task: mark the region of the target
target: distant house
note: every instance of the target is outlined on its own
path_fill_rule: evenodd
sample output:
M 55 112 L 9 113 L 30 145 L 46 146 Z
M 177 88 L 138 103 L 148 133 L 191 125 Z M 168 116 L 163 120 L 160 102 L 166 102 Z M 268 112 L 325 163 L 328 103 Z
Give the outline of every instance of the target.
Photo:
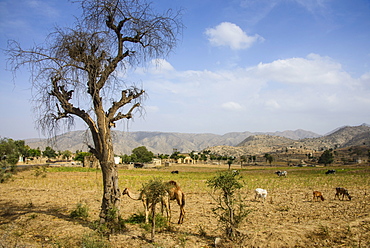
M 118 164 L 122 163 L 122 158 L 120 157 L 114 157 L 115 164 Z
M 152 162 L 153 166 L 161 166 L 162 162 L 162 160 L 161 159 L 153 158 Z
M 192 158 L 191 158 L 189 154 L 178 154 L 181 155 L 185 156 L 185 158 L 181 158 L 177 159 L 177 163 L 189 164 L 193 164 L 194 162 Z

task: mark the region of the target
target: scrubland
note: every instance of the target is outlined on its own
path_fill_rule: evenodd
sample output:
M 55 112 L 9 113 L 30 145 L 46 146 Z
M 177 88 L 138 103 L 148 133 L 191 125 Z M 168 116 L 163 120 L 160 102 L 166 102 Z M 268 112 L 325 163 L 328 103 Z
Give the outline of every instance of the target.
M 184 223 L 180 225 L 176 224 L 180 209 L 174 201 L 171 206 L 172 212 L 171 226 L 157 230 L 155 242 L 150 242 L 150 232 L 143 223 L 134 223 L 129 221 L 142 214 L 143 207 L 140 201 L 134 201 L 125 196 L 121 198 L 120 214 L 126 222 L 124 231 L 105 236 L 97 226 L 102 194 L 101 171 L 82 168 L 47 168 L 46 171 L 35 169 L 19 172 L 9 181 L 0 185 L 0 247 L 214 247 L 215 238 L 222 237 L 223 233 L 211 209 L 216 205 L 206 184 L 207 180 L 217 175 L 219 171 L 227 170 L 227 166 L 195 165 L 179 165 L 157 169 L 119 169 L 119 180 L 121 189 L 128 187 L 134 191 L 138 191 L 144 183 L 154 178 L 160 178 L 164 180 L 176 180 L 186 194 L 186 212 Z M 237 169 L 242 177 L 241 181 L 244 186 L 240 192 L 243 202 L 251 211 L 246 220 L 239 228 L 240 234 L 235 241 L 225 242 L 219 246 L 228 247 L 370 247 L 370 166 L 310 167 L 239 167 L 233 164 L 232 169 Z M 345 187 L 353 197 L 351 201 L 334 199 L 335 187 Z M 266 201 L 254 200 L 254 189 L 258 187 L 267 189 L 268 193 Z M 85 218 L 72 218 L 71 213 L 78 206 L 84 206 L 89 215 Z M 313 201 L 312 196 L 313 190 L 322 191 L 325 201 Z M 288 177 L 279 177 L 273 173 L 277 170 L 288 170 Z M 333 175 L 325 175 L 326 169 L 334 169 L 338 172 Z M 180 174 L 171 174 L 171 170 L 178 170 Z

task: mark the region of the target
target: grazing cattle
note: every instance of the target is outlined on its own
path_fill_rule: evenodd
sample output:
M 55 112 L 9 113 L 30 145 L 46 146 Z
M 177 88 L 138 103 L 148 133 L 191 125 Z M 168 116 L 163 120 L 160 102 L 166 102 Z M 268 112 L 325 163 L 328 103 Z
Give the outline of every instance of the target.
M 287 175 L 287 171 L 276 171 L 275 174 L 277 174 L 280 178 L 282 176 L 286 177 Z
M 263 198 L 261 199 L 265 200 L 267 196 L 267 190 L 261 188 L 257 188 L 256 190 L 255 188 L 255 200 L 258 198 Z
M 232 173 L 236 175 L 239 175 L 239 171 L 237 170 L 232 170 Z
M 348 190 L 344 188 L 338 187 L 336 189 L 335 199 L 334 197 L 335 200 L 337 196 L 340 201 L 340 195 L 342 195 L 342 200 L 344 200 L 344 196 L 347 196 L 348 200 L 351 200 L 352 198 L 348 192 Z
M 327 175 L 331 174 L 335 174 L 337 172 L 334 170 L 328 170 L 324 173 Z
M 315 201 L 316 199 L 316 201 L 320 199 L 323 201 L 325 200 L 321 192 L 317 191 L 313 191 L 313 200 Z
M 172 174 L 179 174 L 179 171 L 177 170 L 175 171 L 171 171 Z

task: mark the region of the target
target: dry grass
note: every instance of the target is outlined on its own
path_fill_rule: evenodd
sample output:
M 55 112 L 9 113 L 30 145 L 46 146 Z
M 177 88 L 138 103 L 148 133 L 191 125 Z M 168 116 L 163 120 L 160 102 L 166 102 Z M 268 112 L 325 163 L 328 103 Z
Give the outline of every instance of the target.
M 173 216 L 171 228 L 162 231 L 156 235 L 156 243 L 149 243 L 150 232 L 146 231 L 141 224 L 127 224 L 127 232 L 110 236 L 109 241 L 99 235 L 93 224 L 98 218 L 102 193 L 101 171 L 82 171 L 78 169 L 65 171 L 49 168 L 45 177 L 35 176 L 35 170 L 20 172 L 11 181 L 0 185 L 0 247 L 107 247 L 108 243 L 112 247 L 212 247 L 215 238 L 221 235 L 217 222 L 211 211 L 214 203 L 205 182 L 227 167 L 200 166 L 177 166 L 172 168 L 120 170 L 120 188 L 129 187 L 136 191 L 151 178 L 160 177 L 164 180 L 176 180 L 186 193 L 186 216 L 182 225 L 176 224 L 179 213 L 176 203 L 172 203 Z M 248 167 L 241 170 L 245 186 L 241 192 L 249 208 L 253 210 L 247 221 L 240 229 L 240 242 L 231 244 L 225 241 L 223 247 L 370 247 L 370 241 L 370 171 L 369 167 L 349 167 L 337 168 L 336 175 L 325 175 L 326 168 L 283 168 L 288 171 L 288 178 L 279 178 L 273 172 L 281 168 L 261 167 Z M 122 196 L 121 213 L 123 218 L 127 219 L 143 211 L 141 203 Z M 334 200 L 335 187 L 346 187 L 353 196 L 352 201 L 344 201 Z M 87 218 L 71 218 L 70 214 L 79 203 L 88 206 L 89 214 Z M 268 196 L 266 202 L 254 201 L 253 190 L 258 187 L 268 189 Z M 312 197 L 313 189 L 322 192 L 326 200 L 322 202 L 313 202 Z M 171 174 L 170 170 L 179 170 L 181 174 Z M 231 169 L 239 169 L 236 165 Z

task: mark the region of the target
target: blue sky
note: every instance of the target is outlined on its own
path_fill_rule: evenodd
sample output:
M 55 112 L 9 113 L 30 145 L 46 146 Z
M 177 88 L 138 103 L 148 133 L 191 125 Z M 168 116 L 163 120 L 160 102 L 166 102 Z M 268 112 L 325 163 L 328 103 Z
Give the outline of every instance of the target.
M 123 75 L 123 79 L 141 85 L 149 95 L 144 103 L 145 113 L 142 117 L 137 113 L 133 120 L 121 122 L 116 129 L 123 131 L 151 131 L 224 134 L 229 132 L 256 131 L 278 131 L 303 129 L 323 134 L 343 125 L 359 125 L 370 121 L 370 1 L 365 0 L 202 0 L 158 0 L 153 3 L 158 10 L 167 8 L 184 9 L 183 22 L 186 27 L 176 48 L 169 56 Z M 0 0 L 0 48 L 4 49 L 9 39 L 17 40 L 26 48 L 43 42 L 56 25 L 63 27 L 73 23 L 75 15 L 79 14 L 78 5 L 59 0 Z M 6 70 L 6 57 L 0 53 L 0 137 L 19 139 L 43 137 L 35 127 L 35 119 L 31 100 L 31 89 L 26 68 L 21 71 L 14 80 L 11 72 Z M 77 123 L 76 129 L 83 129 L 84 125 Z

